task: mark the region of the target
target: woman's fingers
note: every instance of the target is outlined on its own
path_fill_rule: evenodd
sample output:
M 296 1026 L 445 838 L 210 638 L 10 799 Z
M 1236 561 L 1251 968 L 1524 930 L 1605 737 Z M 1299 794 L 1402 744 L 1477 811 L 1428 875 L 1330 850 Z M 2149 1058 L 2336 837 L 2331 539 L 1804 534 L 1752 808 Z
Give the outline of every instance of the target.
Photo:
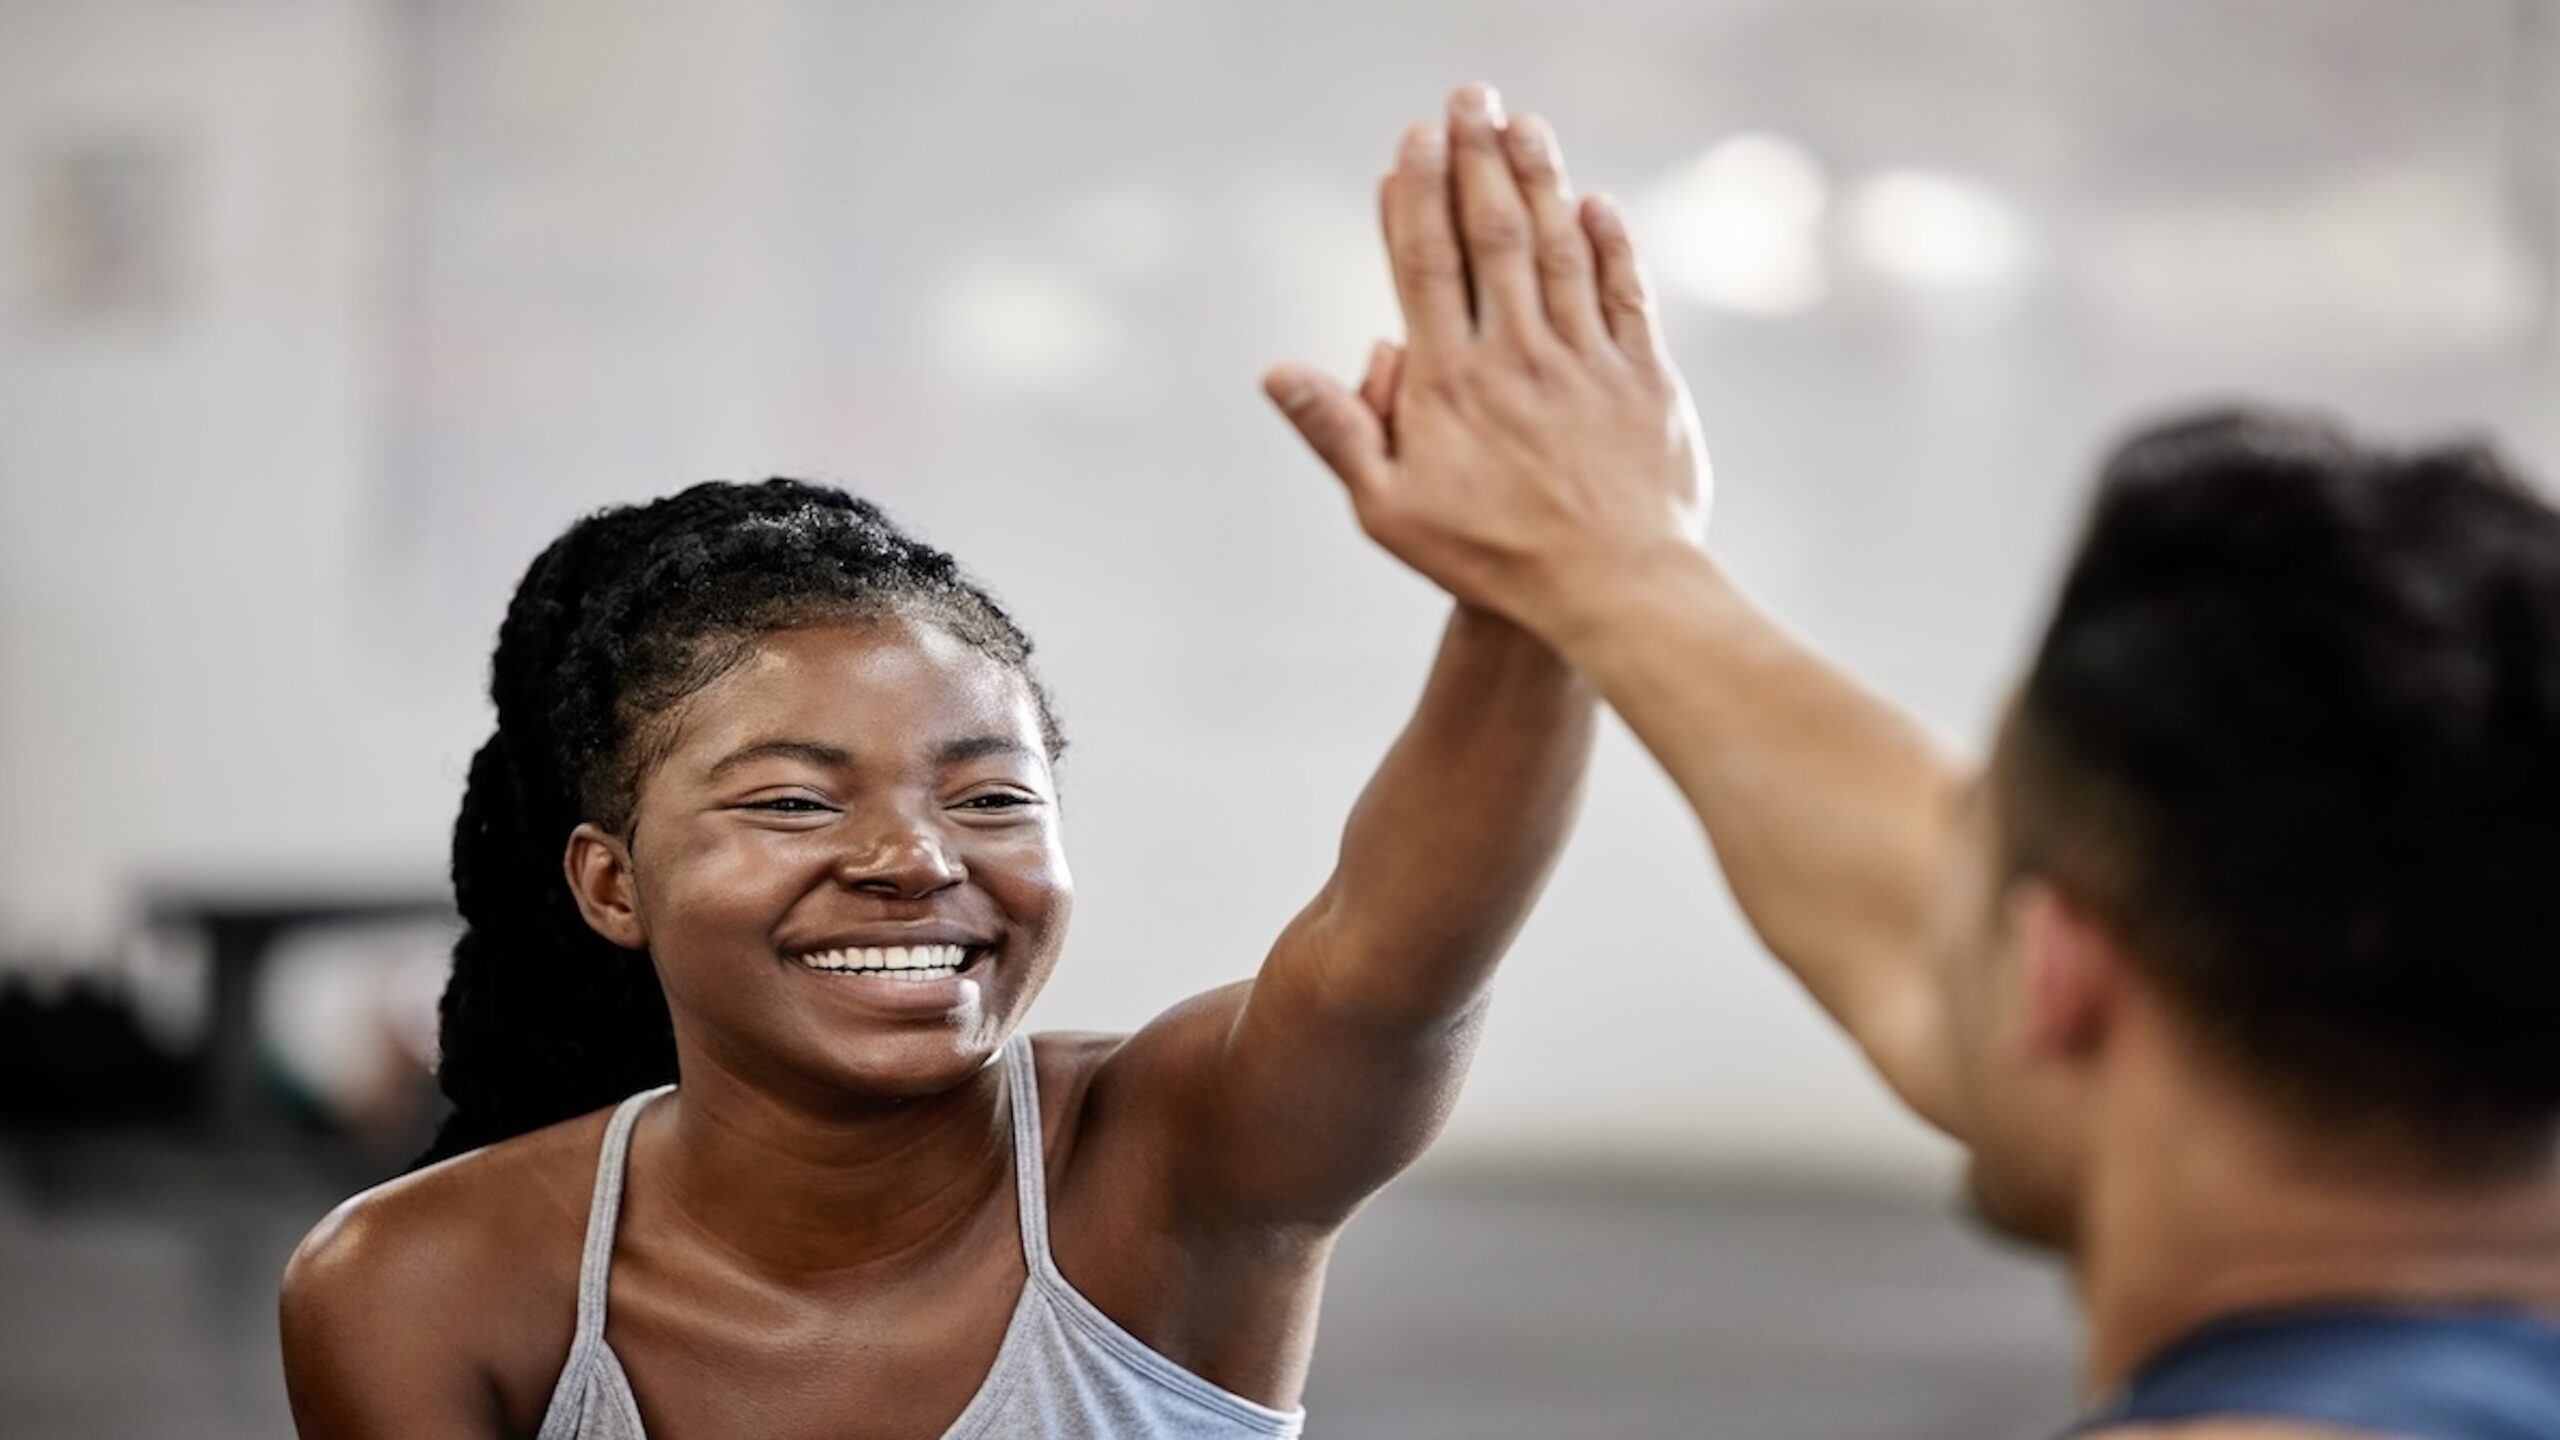
M 1531 217 L 1506 152 L 1499 98 L 1489 86 L 1471 83 L 1452 94 L 1448 114 L 1452 198 L 1476 301 L 1476 330 L 1482 334 L 1516 334 L 1544 327 Z
M 1509 162 L 1531 216 L 1535 238 L 1535 261 L 1547 318 L 1558 334 L 1578 349 L 1593 349 L 1608 336 L 1596 296 L 1594 252 L 1578 215 L 1552 126 L 1536 115 L 1523 115 L 1512 120 L 1505 133 Z

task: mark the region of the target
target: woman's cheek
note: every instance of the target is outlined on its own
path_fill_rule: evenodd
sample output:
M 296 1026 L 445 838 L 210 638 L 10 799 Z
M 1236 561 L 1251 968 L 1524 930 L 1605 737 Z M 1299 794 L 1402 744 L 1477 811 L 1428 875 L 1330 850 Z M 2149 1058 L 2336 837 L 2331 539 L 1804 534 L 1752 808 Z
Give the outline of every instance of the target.
M 669 856 L 661 872 L 666 922 L 694 930 L 748 926 L 760 934 L 770 929 L 780 904 L 824 875 L 829 861 L 813 834 L 781 832 L 744 832 L 689 845 Z

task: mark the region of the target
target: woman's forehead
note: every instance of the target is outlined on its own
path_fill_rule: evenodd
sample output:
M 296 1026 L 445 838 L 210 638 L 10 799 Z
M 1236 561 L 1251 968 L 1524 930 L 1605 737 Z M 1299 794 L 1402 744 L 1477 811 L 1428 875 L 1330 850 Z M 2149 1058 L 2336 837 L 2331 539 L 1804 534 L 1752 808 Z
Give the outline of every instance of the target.
M 1024 737 L 1035 750 L 1040 727 L 1030 687 L 1013 668 L 931 623 L 894 618 L 868 622 L 800 627 L 761 637 L 740 661 L 685 705 L 672 746 L 679 755 L 724 752 L 763 739 L 795 736 L 863 752 L 941 749 L 957 738 L 990 735 Z

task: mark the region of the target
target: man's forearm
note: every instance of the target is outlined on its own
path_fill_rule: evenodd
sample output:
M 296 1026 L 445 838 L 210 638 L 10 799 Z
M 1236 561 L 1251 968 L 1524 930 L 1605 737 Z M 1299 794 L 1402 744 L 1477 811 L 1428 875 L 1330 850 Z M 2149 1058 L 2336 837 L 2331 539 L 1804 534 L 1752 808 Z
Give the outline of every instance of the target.
M 1616 709 L 1669 773 L 1700 818 L 1738 903 L 1763 940 L 1853 1036 L 1904 1099 L 1934 1123 L 1953 1129 L 1925 938 L 1969 774 L 1916 721 L 1827 662 L 1750 600 L 1702 552 L 1685 550 L 1562 583 L 1539 603 L 1538 627 Z

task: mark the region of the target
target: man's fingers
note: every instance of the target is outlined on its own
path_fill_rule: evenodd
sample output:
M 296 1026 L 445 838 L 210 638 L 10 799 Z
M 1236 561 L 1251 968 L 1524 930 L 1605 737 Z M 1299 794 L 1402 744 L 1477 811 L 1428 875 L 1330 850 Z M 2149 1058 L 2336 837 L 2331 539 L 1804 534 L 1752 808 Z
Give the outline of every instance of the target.
M 1659 363 L 1662 353 L 1653 301 L 1621 212 L 1607 196 L 1593 196 L 1583 202 L 1580 215 L 1595 256 L 1599 305 L 1609 332 L 1620 349 L 1635 359 Z
M 1388 341 L 1378 341 L 1372 348 L 1367 370 L 1359 391 L 1360 400 L 1377 416 L 1386 428 L 1388 447 L 1392 452 L 1395 399 L 1403 368 L 1404 352 L 1402 347 Z
M 1471 333 L 1465 254 L 1460 247 L 1450 207 L 1448 180 L 1449 153 L 1445 126 L 1435 120 L 1407 132 L 1395 168 L 1381 188 L 1381 216 L 1388 253 L 1410 343 L 1421 348 L 1462 346 Z
M 1361 398 L 1320 372 L 1300 365 L 1281 365 L 1266 374 L 1262 383 L 1266 394 L 1356 499 L 1375 492 L 1388 478 L 1390 462 L 1387 451 L 1385 421 Z
M 1477 303 L 1477 330 L 1488 333 L 1516 333 L 1527 327 L 1542 327 L 1543 302 L 1539 294 L 1531 217 L 1505 152 L 1499 96 L 1488 85 L 1470 84 L 1453 93 L 1449 106 L 1449 139 L 1453 200 Z
M 1512 120 L 1505 133 L 1510 164 L 1531 216 L 1535 237 L 1536 266 L 1548 319 L 1559 335 L 1578 348 L 1595 348 L 1608 335 L 1598 305 L 1593 251 L 1578 214 L 1552 127 L 1536 115 L 1523 115 Z

